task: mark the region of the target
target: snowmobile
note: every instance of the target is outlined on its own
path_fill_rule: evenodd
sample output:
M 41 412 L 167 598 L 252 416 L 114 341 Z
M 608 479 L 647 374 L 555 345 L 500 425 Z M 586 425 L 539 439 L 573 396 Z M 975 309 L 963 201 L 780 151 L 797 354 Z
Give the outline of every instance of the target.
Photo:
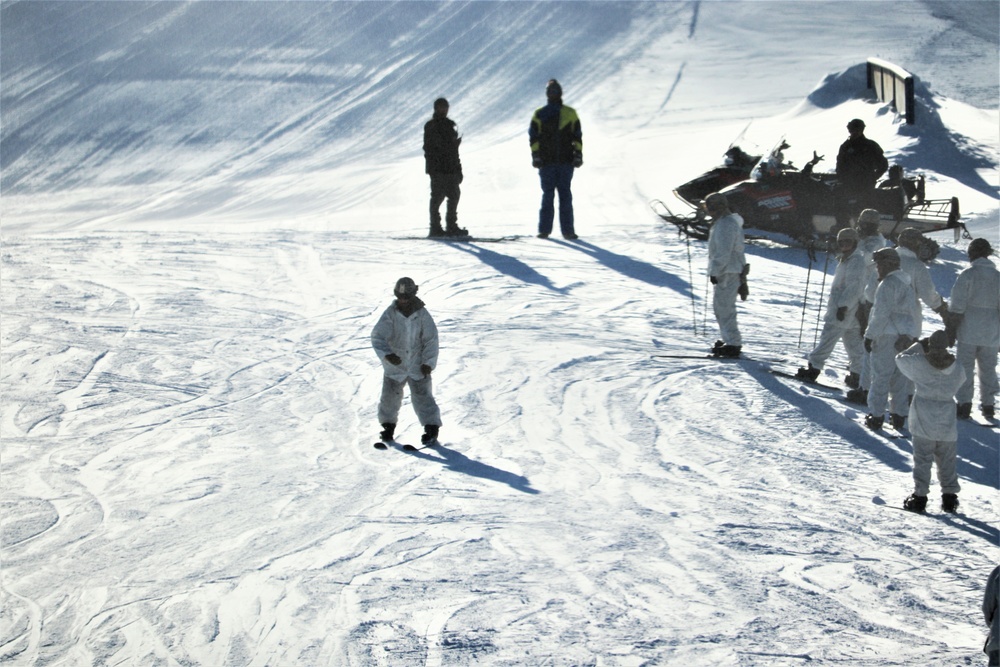
M 814 152 L 813 159 L 801 170 L 784 161 L 783 151 L 790 146 L 782 139 L 766 156 L 755 156 L 734 145 L 725 152 L 725 163 L 676 188 L 673 195 L 692 209 L 692 213 L 676 214 L 661 200 L 651 201 L 651 207 L 662 219 L 677 226 L 681 232 L 698 239 L 707 239 L 710 221 L 701 208 L 702 199 L 713 192 L 724 192 L 732 209 L 742 216 L 746 231 L 778 236 L 774 239 L 812 248 L 831 245 L 839 230 L 853 223 L 851 212 L 874 207 L 881 215 L 880 230 L 886 238 L 894 239 L 904 228 L 914 227 L 923 233 L 951 229 L 968 234 L 960 220 L 958 198 L 935 200 L 926 199 L 924 176 L 907 177 L 899 165 L 891 166 L 885 178 L 862 202 L 847 202 L 839 190 L 836 173 L 813 173 L 813 167 L 824 158 Z M 936 242 L 929 238 L 930 243 L 926 254 L 936 255 Z

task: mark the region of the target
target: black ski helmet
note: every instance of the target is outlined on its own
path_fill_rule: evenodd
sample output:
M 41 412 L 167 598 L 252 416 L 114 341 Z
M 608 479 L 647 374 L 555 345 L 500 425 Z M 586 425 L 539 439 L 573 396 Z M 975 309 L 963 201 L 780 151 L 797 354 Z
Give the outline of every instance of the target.
M 418 287 L 412 279 L 408 277 L 403 277 L 396 281 L 394 289 L 394 295 L 397 297 L 413 298 L 417 293 Z
M 898 269 L 900 266 L 900 258 L 898 252 L 892 248 L 883 248 L 874 252 L 872 256 L 874 261 L 878 265 L 884 265 L 888 267 L 894 267 Z
M 913 227 L 908 227 L 901 231 L 897 239 L 897 245 L 915 252 L 919 251 L 923 238 L 923 236 L 920 231 Z
M 973 259 L 988 257 L 993 253 L 993 249 L 987 239 L 983 238 L 977 238 L 970 243 L 967 250 L 969 257 Z
M 857 224 L 859 236 L 864 237 L 869 237 L 874 236 L 879 233 L 880 220 L 880 216 L 877 210 L 868 208 L 862 211 L 859 216 Z

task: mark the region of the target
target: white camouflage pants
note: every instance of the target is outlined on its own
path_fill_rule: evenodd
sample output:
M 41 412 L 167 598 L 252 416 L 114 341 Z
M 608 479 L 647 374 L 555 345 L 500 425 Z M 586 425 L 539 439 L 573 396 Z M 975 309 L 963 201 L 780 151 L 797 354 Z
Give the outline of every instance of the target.
M 978 365 L 981 404 L 989 406 L 995 405 L 995 397 L 1000 391 L 997 372 L 998 348 L 979 346 L 958 342 L 956 358 L 966 372 L 966 381 L 958 390 L 956 397 L 958 403 L 971 403 L 973 398 L 974 378 L 974 371 Z
M 380 424 L 391 423 L 396 424 L 402 403 L 404 390 L 404 385 L 408 385 L 410 390 L 411 403 L 421 425 L 441 425 L 441 417 L 439 408 L 432 394 L 432 383 L 430 375 L 417 381 L 411 378 L 399 382 L 384 375 L 381 398 L 378 408 L 378 420 Z
M 719 326 L 721 340 L 728 345 L 742 346 L 742 340 L 737 321 L 736 301 L 740 284 L 740 274 L 727 273 L 718 277 L 718 283 L 714 286 L 713 303 L 713 311 Z
M 936 441 L 914 436 L 913 441 L 913 453 L 914 463 L 913 474 L 915 495 L 922 496 L 928 495 L 930 487 L 932 464 L 936 464 L 938 478 L 942 493 L 957 494 L 960 490 L 956 466 L 957 443 L 953 441 Z
M 867 403 L 870 415 L 884 416 L 888 402 L 891 413 L 903 416 L 909 415 L 909 395 L 911 391 L 911 383 L 899 370 L 895 363 L 896 351 L 895 347 L 896 335 L 878 337 L 874 340 L 869 358 L 871 370 L 871 379 Z
M 863 369 L 864 349 L 859 324 L 852 318 L 853 322 L 845 326 L 841 322 L 831 323 L 825 323 L 817 346 L 808 357 L 808 361 L 813 367 L 821 369 L 833 351 L 837 342 L 842 340 L 849 359 L 849 371 L 860 375 Z

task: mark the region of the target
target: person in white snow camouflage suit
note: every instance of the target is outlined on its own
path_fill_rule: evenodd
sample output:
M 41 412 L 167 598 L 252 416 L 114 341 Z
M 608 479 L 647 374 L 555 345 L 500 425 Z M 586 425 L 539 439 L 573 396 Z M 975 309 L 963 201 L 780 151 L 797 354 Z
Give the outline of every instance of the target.
M 880 232 L 880 213 L 874 209 L 864 209 L 859 216 L 857 224 L 859 239 L 858 251 L 864 259 L 865 272 L 863 296 L 856 312 L 862 334 L 865 331 L 878 282 L 878 273 L 872 256 L 876 251 L 888 246 L 890 244 Z M 871 378 L 870 354 L 865 350 L 862 360 L 862 369 L 856 387 L 850 380 L 847 384 L 852 387 L 846 397 L 848 401 L 859 404 L 866 404 Z
M 924 236 L 916 229 L 911 227 L 903 230 L 897 238 L 896 250 L 899 256 L 901 270 L 909 276 L 916 300 L 915 322 L 916 326 L 915 338 L 921 337 L 923 321 L 922 304 L 927 306 L 939 314 L 946 325 L 948 313 L 947 304 L 935 288 L 926 263 L 917 255 Z M 890 417 L 896 429 L 903 427 L 907 413 L 893 411 Z M 913 390 L 908 379 L 906 393 L 911 395 Z
M 380 435 L 383 441 L 392 441 L 403 397 L 404 385 L 409 386 L 413 408 L 425 430 L 421 440 L 425 444 L 435 444 L 441 423 L 440 411 L 432 393 L 431 374 L 437 364 L 439 348 L 437 328 L 423 301 L 416 297 L 418 287 L 411 278 L 403 277 L 396 282 L 394 290 L 395 300 L 383 313 L 371 333 L 372 346 L 382 363 L 384 372 L 383 385 L 378 411 L 378 418 L 383 430 Z
M 713 220 L 709 234 L 708 245 L 709 277 L 714 286 L 713 309 L 720 331 L 721 340 L 717 341 L 711 352 L 714 356 L 739 357 L 742 349 L 742 339 L 737 320 L 736 300 L 738 295 L 746 297 L 746 263 L 744 251 L 743 218 L 731 210 L 724 194 L 714 193 L 707 196 L 703 205 L 706 212 Z
M 865 334 L 865 348 L 870 354 L 872 375 L 867 402 L 869 413 L 864 422 L 873 431 L 879 431 L 884 423 L 886 404 L 891 399 L 890 407 L 892 414 L 908 415 L 908 381 L 899 371 L 895 362 L 896 353 L 910 346 L 917 337 L 916 319 L 920 314 L 909 276 L 900 269 L 899 255 L 894 248 L 883 248 L 873 254 L 880 279 Z
M 952 306 L 947 329 L 957 342 L 957 356 L 966 373 L 966 382 L 957 393 L 959 418 L 967 419 L 971 417 L 975 366 L 978 370 L 982 414 L 992 420 L 995 416 L 995 399 L 1000 390 L 997 373 L 997 362 L 1000 351 L 1000 273 L 989 258 L 993 251 L 987 239 L 980 238 L 972 241 L 967 250 L 971 266 L 960 273 L 952 290 Z
M 959 482 L 956 467 L 957 431 L 956 423 L 955 393 L 965 380 L 965 372 L 948 351 L 948 337 L 943 329 L 914 344 L 896 356 L 896 366 L 913 383 L 914 391 L 910 414 L 910 430 L 912 434 L 914 492 L 904 502 L 904 509 L 922 513 L 926 507 L 930 483 L 932 463 L 936 463 L 942 495 L 942 509 L 947 512 L 956 512 L 958 505 Z
M 823 328 L 818 345 L 808 356 L 808 368 L 800 368 L 796 376 L 811 382 L 815 381 L 838 341 L 842 341 L 849 358 L 849 375 L 846 381 L 856 386 L 861 372 L 864 353 L 863 341 L 856 311 L 863 295 L 866 273 L 864 258 L 858 250 L 858 233 L 852 228 L 844 228 L 837 234 L 837 243 L 841 254 L 831 286 Z

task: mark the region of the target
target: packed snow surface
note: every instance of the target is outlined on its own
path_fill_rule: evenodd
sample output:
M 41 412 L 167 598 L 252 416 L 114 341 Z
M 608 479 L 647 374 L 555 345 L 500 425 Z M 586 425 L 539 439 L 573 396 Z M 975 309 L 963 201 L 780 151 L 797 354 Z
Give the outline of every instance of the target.
M 982 665 L 982 590 L 998 558 L 998 432 L 979 421 L 960 423 L 961 514 L 942 514 L 935 485 L 927 517 L 896 509 L 912 488 L 909 440 L 870 433 L 839 394 L 771 375 L 761 360 L 778 359 L 793 370 L 811 348 L 837 258 L 763 241 L 748 244 L 751 298 L 739 306 L 747 360 L 659 359 L 654 354 L 702 353 L 717 337 L 706 293 L 706 244 L 685 241 L 648 208 L 678 185 L 716 164 L 736 138 L 767 149 L 783 136 L 799 166 L 817 152 L 830 170 L 849 119 L 860 116 L 892 161 L 925 175 L 930 198 L 958 197 L 971 234 L 998 242 L 998 2 L 239 2 L 80 2 L 2 2 L 2 88 L 2 500 L 0 660 L 9 665 L 904 665 Z M 397 277 L 413 277 L 442 334 L 434 387 L 444 415 L 439 449 L 375 451 L 381 371 L 368 337 Z M 527 122 L 554 76 L 583 123 L 585 164 L 573 180 L 579 242 L 535 239 L 539 190 L 527 147 Z M 446 96 L 464 136 L 461 224 L 490 242 L 451 243 L 421 240 L 428 226 L 420 132 L 437 96 Z M 909 127 L 865 91 L 863 62 L 874 55 L 918 75 L 918 124 Z M 946 231 L 930 274 L 946 299 L 964 260 L 965 241 Z M 421 429 L 405 403 L 398 441 L 417 444 Z M 846 359 L 838 348 L 821 379 L 840 387 Z M 925 331 L 941 325 L 927 312 Z

